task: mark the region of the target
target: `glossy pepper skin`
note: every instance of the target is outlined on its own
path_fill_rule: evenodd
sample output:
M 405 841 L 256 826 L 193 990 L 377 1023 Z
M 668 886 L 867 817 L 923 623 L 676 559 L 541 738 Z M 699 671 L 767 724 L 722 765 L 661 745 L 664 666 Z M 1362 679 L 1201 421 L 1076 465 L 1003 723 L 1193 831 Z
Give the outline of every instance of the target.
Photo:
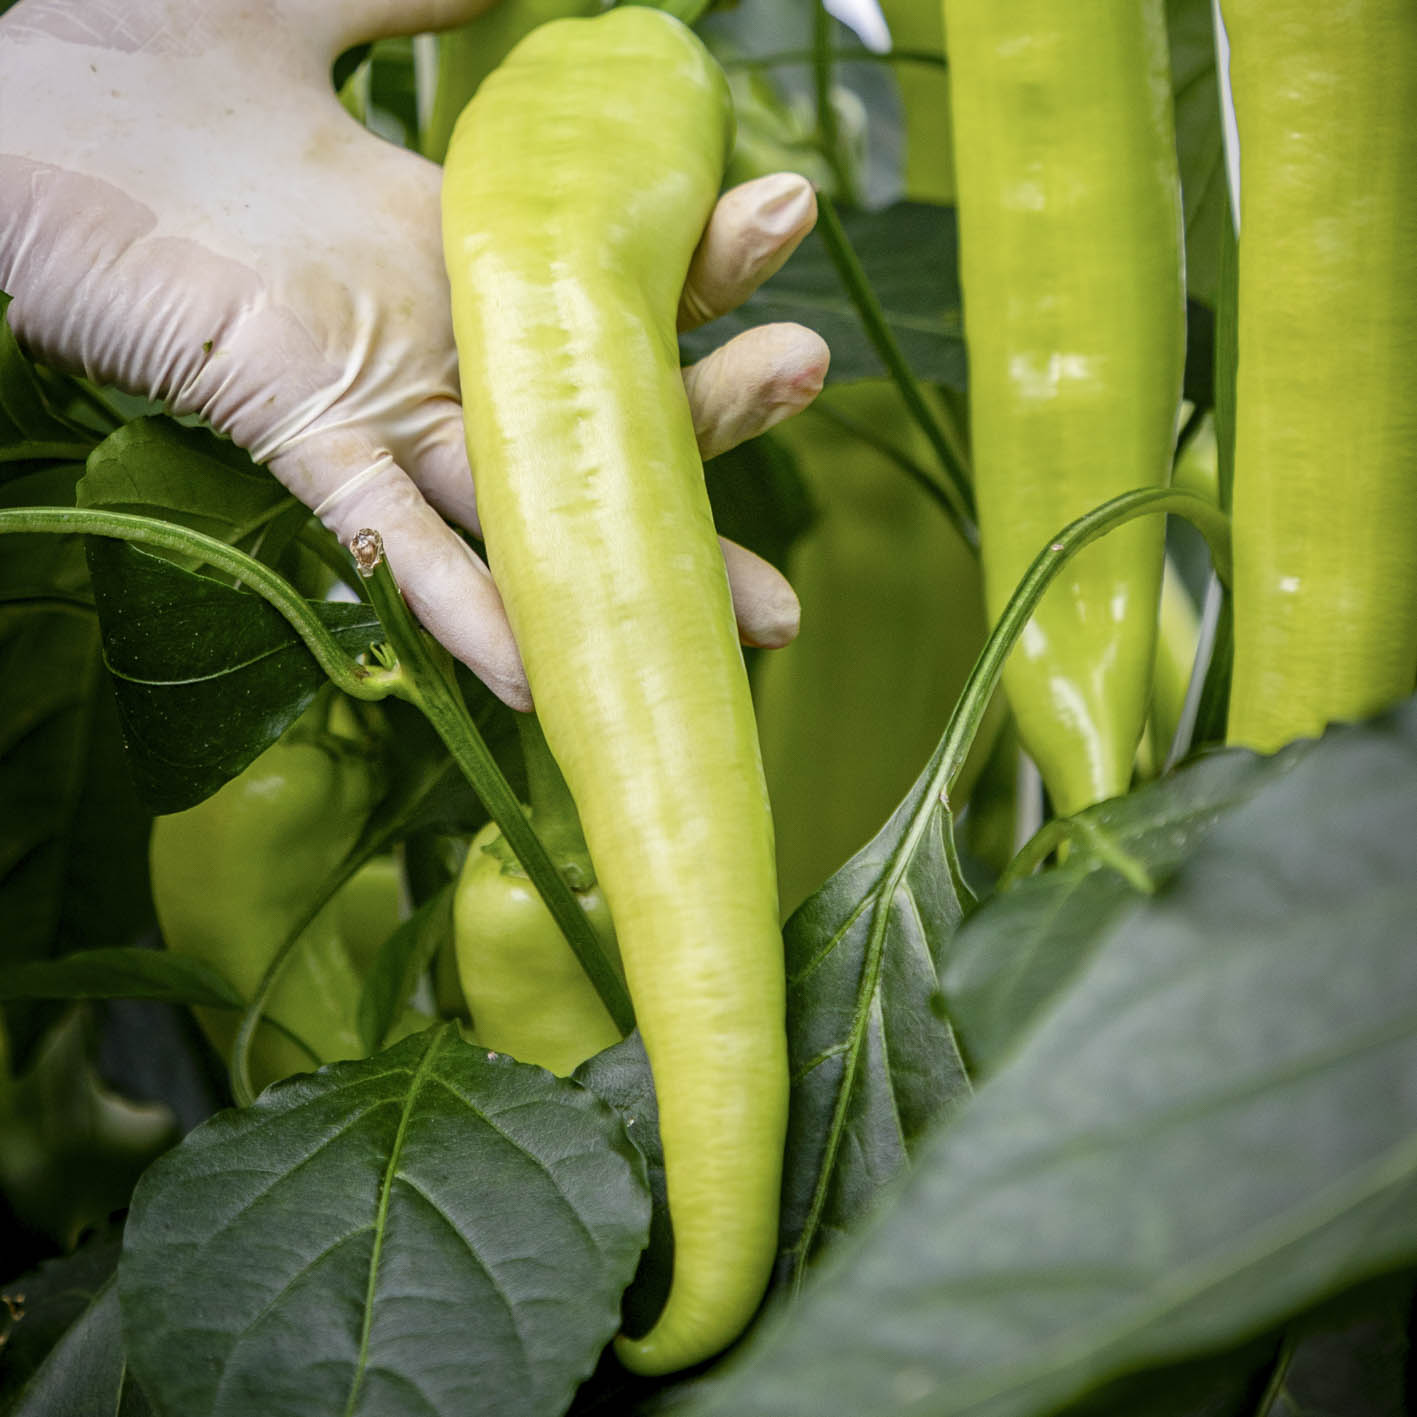
M 473 839 L 460 874 L 454 900 L 454 925 L 459 976 L 476 1043 L 567 1077 L 587 1058 L 620 1041 L 621 1035 L 532 882 L 517 865 L 494 822 L 487 824 Z M 573 891 L 612 959 L 618 958 L 611 916 L 598 882 Z
M 1228 740 L 1268 753 L 1297 737 L 1317 735 L 1328 723 L 1375 714 L 1412 690 L 1417 661 L 1417 318 L 1417 7 L 1408 0 L 1357 0 L 1341 5 L 1312 5 L 1290 0 L 1226 0 L 1221 9 L 1231 45 L 1230 72 L 1241 157 L 1235 464 L 1232 507 L 1234 652 Z
M 988 609 L 996 619 L 1027 566 L 1067 522 L 1123 491 L 1167 481 L 1181 389 L 1185 335 L 1180 202 L 1162 0 L 1103 0 L 1085 5 L 1046 0 L 946 0 L 944 12 L 951 81 L 975 485 Z M 1126 790 L 1147 711 L 1163 553 L 1162 521 L 1150 517 L 1115 531 L 1077 557 L 1048 590 L 1005 670 L 1004 685 L 1023 743 L 1036 762 L 1060 815 Z
M 688 264 L 718 192 L 732 130 L 725 78 L 691 31 L 661 11 L 627 6 L 595 18 L 542 25 L 484 83 L 456 127 L 444 174 L 444 232 L 468 436 L 488 557 L 516 635 L 546 738 L 578 806 L 587 844 L 616 924 L 625 975 L 655 1080 L 676 1255 L 667 1306 L 647 1335 L 616 1340 L 621 1361 L 639 1373 L 668 1373 L 711 1356 L 737 1337 L 760 1303 L 774 1259 L 787 1101 L 784 964 L 778 922 L 772 827 L 743 661 L 679 368 L 674 318 Z
M 208 799 L 190 809 L 156 819 L 150 841 L 150 874 L 156 912 L 166 947 L 215 966 L 246 998 L 253 996 L 273 955 L 305 912 L 315 891 L 353 845 L 377 797 L 377 779 L 363 755 L 334 736 L 307 731 L 303 722 Z M 273 990 L 268 1014 L 312 1049 L 315 1058 L 268 1022 L 258 1029 L 252 1055 L 253 1079 L 258 1088 L 323 1062 L 364 1056 L 357 1019 L 363 977 L 340 928 L 338 895 L 304 931 Z M 197 1009 L 197 1018 L 223 1056 L 229 1051 L 239 1019 L 234 1011 Z

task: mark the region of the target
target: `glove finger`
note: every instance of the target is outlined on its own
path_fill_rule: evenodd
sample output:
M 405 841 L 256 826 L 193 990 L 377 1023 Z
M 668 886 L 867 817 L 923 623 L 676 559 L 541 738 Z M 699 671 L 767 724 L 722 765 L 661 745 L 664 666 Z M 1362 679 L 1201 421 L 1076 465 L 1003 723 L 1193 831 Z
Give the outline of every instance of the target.
M 690 265 L 678 313 L 679 330 L 690 330 L 736 308 L 784 264 L 815 223 L 817 212 L 815 193 L 807 178 L 785 172 L 754 179 L 732 189 L 719 199 Z
M 350 458 L 347 440 L 331 438 L 322 446 L 316 438 L 272 460 L 271 471 L 284 482 L 292 475 L 304 486 L 311 484 L 310 463 L 323 457 L 326 467 L 363 467 L 314 508 L 316 514 L 345 544 L 360 529 L 371 528 L 380 533 L 394 574 L 411 609 L 428 631 L 482 680 L 502 701 L 522 711 L 531 708 L 530 690 L 499 594 L 485 565 L 432 508 L 389 453 L 366 447 L 364 458 Z M 298 458 L 302 467 L 282 466 Z
M 406 448 L 395 446 L 394 452 L 426 500 L 446 519 L 480 539 L 482 534 L 478 515 L 474 481 L 467 455 L 461 406 L 454 399 L 436 401 L 443 407 L 416 443 Z
M 761 648 L 781 648 L 797 636 L 800 623 L 800 604 L 788 581 L 771 564 L 737 543 L 720 537 L 720 543 L 727 569 L 735 616 L 741 640 L 748 645 Z
M 805 408 L 821 392 L 831 355 L 822 337 L 800 325 L 783 323 L 759 326 L 742 333 L 682 372 L 701 455 L 706 461 L 755 436 Z

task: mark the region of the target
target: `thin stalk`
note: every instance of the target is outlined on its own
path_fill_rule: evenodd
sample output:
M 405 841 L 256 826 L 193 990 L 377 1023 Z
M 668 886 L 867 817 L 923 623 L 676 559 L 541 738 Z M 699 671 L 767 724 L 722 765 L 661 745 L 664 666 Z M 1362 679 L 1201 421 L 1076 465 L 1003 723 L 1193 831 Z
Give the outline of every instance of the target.
M 1065 819 L 1052 818 L 1033 834 L 1002 871 L 995 885 L 996 894 L 1001 894 L 1032 874 L 1061 843 L 1068 836 Z
M 813 12 L 813 44 L 812 57 L 819 146 L 836 181 L 839 193 L 849 200 L 853 195 L 853 188 L 841 148 L 840 130 L 832 98 L 834 49 L 832 42 L 832 18 L 821 0 L 817 0 Z
M 968 545 L 978 547 L 978 532 L 973 497 L 966 471 L 955 452 L 951 438 L 926 400 L 839 219 L 832 201 L 823 194 L 818 195 L 818 230 L 870 340 L 900 390 L 909 412 L 928 438 L 946 475 L 945 493 L 948 498 L 952 521 Z
M 307 602 L 283 577 L 255 559 L 221 541 L 183 526 L 136 514 L 85 508 L 0 508 L 0 532 L 98 535 L 119 539 L 200 560 L 244 583 L 286 618 L 329 679 L 343 692 L 359 699 L 377 700 L 392 692 L 388 671 L 360 664 L 341 647 Z
M 1077 553 L 1109 531 L 1139 517 L 1159 513 L 1183 515 L 1205 536 L 1217 574 L 1227 584 L 1231 576 L 1229 520 L 1214 503 L 1191 492 L 1167 488 L 1143 488 L 1124 493 L 1070 523 L 1035 559 L 1019 583 L 974 665 L 944 734 L 928 766 L 930 795 L 948 804 L 948 795 L 964 764 L 981 721 L 1001 676 L 1005 661 L 1051 581 Z
M 395 690 L 423 712 L 487 808 L 506 841 L 542 897 L 616 1025 L 626 1034 L 634 1027 L 633 1010 L 626 989 L 605 958 L 593 928 L 529 821 L 472 719 L 451 672 L 451 659 L 417 627 L 393 578 L 377 532 L 363 531 L 350 544 L 401 670 L 402 682 Z

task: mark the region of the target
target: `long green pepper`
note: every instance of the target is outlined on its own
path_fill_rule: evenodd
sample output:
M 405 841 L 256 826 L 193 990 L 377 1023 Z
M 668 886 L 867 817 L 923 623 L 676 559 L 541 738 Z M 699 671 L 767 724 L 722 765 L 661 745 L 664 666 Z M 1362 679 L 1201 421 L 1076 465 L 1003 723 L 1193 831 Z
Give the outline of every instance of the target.
M 1241 171 L 1233 536 L 1234 566 L 1234 661 L 1228 731 L 1230 741 L 1266 752 L 1322 731 L 1327 723 L 1374 714 L 1412 691 L 1417 662 L 1417 280 L 1417 5 L 1411 0 L 1352 0 L 1337 6 L 1295 0 L 1225 0 L 1223 15 L 1230 42 L 1230 76 L 1239 138 Z
M 679 367 L 674 319 L 690 259 L 717 197 L 732 131 L 726 80 L 690 30 L 659 11 L 627 6 L 594 19 L 555 21 L 535 30 L 485 82 L 458 122 L 445 166 L 444 234 L 468 435 L 488 556 L 520 647 L 545 736 L 578 806 L 587 844 L 615 922 L 624 969 L 657 1091 L 675 1255 L 668 1303 L 647 1335 L 616 1340 L 621 1361 L 641 1373 L 665 1373 L 707 1358 L 736 1338 L 759 1304 L 774 1260 L 787 1100 L 784 963 L 778 926 L 772 827 L 742 655 Z
M 1046 0 L 945 0 L 944 15 L 951 84 L 975 484 L 988 610 L 996 619 L 1031 560 L 1066 523 L 1123 491 L 1167 481 L 1181 389 L 1185 337 L 1180 194 L 1171 108 L 1165 20 L 1162 0 L 1101 0 L 1085 5 Z M 1126 791 L 1148 707 L 1163 556 L 1162 524 L 1150 517 L 1113 533 L 1077 557 L 1047 592 L 1004 673 L 1004 685 L 1024 746 L 1036 760 L 1059 814 Z

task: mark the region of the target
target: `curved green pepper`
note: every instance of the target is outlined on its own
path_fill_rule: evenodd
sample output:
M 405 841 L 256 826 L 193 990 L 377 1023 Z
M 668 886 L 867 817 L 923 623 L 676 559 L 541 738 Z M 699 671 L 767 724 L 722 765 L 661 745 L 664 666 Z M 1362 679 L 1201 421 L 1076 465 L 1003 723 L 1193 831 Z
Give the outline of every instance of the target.
M 1235 450 L 1232 506 L 1234 651 L 1228 733 L 1231 742 L 1270 752 L 1297 737 L 1318 735 L 1328 723 L 1374 714 L 1411 692 L 1417 663 L 1417 404 L 1411 389 L 1417 342 L 1417 8 L 1410 0 L 1360 0 L 1338 7 L 1293 0 L 1224 0 L 1223 14 L 1231 45 L 1230 74 L 1241 154 Z
M 944 19 L 951 79 L 975 485 L 988 607 L 996 619 L 1030 562 L 1066 523 L 1124 490 L 1167 481 L 1181 391 L 1184 336 L 1180 193 L 1173 127 L 1163 3 L 1068 5 L 1052 0 L 947 0 Z M 1078 556 L 1049 589 L 1005 670 L 1004 685 L 1024 745 L 1035 759 L 1060 815 L 1126 791 L 1148 708 L 1163 552 L 1162 522 L 1150 517 L 1113 533 Z
M 623 967 L 656 1085 L 676 1258 L 667 1304 L 648 1335 L 616 1340 L 620 1359 L 638 1372 L 663 1373 L 703 1360 L 733 1341 L 758 1307 L 774 1261 L 788 1089 L 784 965 L 778 922 L 771 822 L 744 665 L 678 361 L 675 316 L 689 262 L 717 197 L 732 130 L 725 78 L 692 32 L 663 12 L 635 6 L 540 27 L 487 79 L 459 121 L 444 169 L 444 233 L 469 445 L 488 557 L 519 645 L 545 735 L 571 789 L 618 935 Z

